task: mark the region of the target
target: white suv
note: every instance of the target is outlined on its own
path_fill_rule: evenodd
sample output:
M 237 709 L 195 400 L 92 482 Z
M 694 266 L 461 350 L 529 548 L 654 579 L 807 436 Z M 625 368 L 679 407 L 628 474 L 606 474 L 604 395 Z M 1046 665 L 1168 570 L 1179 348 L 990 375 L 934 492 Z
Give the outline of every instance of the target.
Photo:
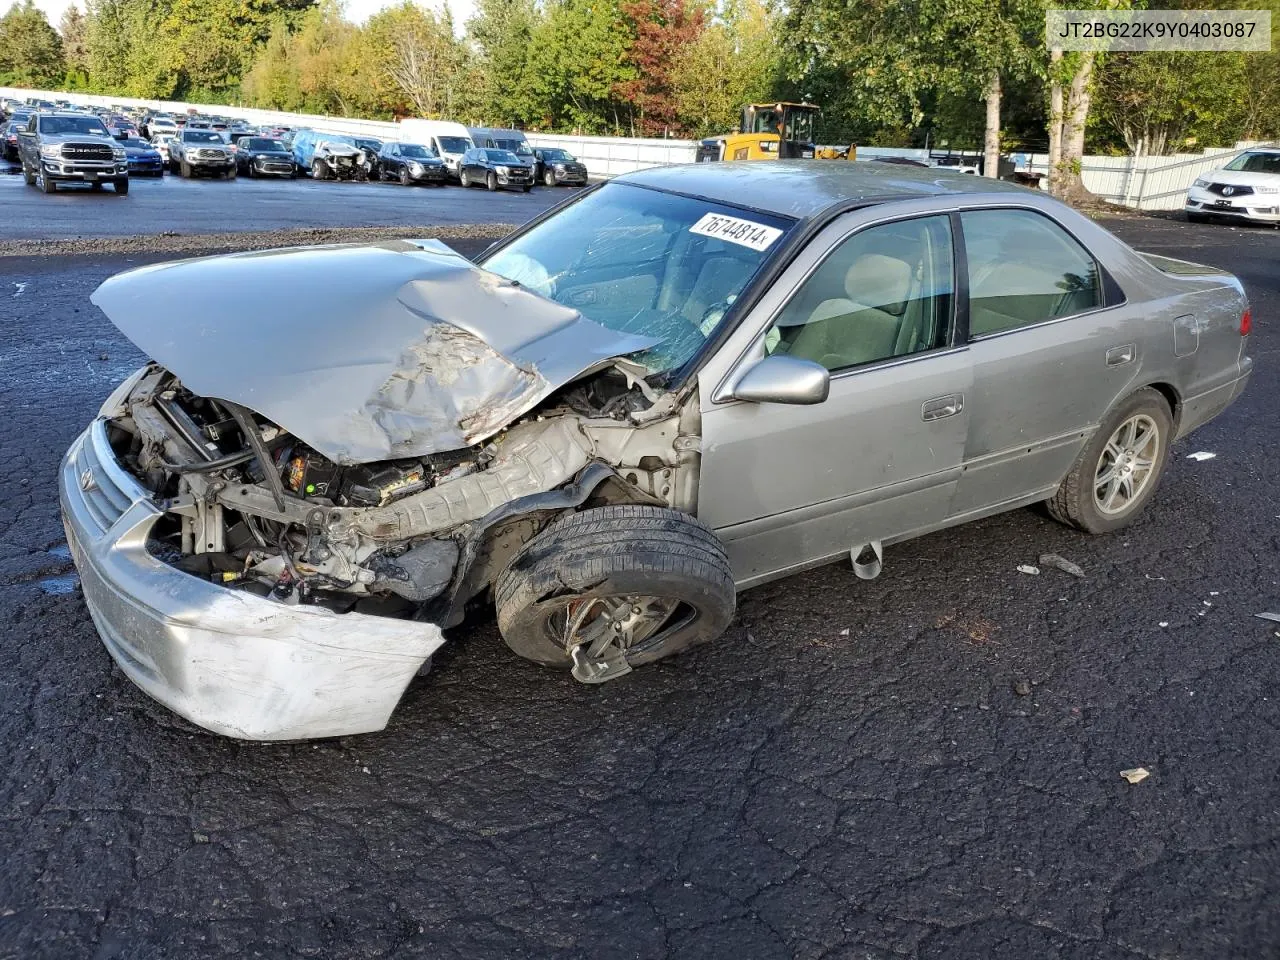
M 1189 190 L 1184 208 L 1188 220 L 1199 222 L 1220 215 L 1267 223 L 1280 223 L 1280 149 L 1256 148 L 1243 152 L 1222 168 L 1213 171 L 1196 180 Z

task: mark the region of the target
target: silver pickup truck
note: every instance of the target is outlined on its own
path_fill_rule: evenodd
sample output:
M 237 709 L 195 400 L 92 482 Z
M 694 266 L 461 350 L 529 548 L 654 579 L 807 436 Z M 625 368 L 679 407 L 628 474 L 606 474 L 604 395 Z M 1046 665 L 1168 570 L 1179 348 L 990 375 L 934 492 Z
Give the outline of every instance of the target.
M 59 182 L 78 182 L 90 184 L 93 189 L 100 189 L 103 183 L 112 183 L 117 194 L 128 194 L 129 184 L 126 152 L 111 136 L 102 122 L 97 117 L 71 112 L 42 112 L 31 115 L 25 129 L 19 133 L 19 156 L 25 181 L 29 185 L 39 184 L 44 193 L 54 193 Z

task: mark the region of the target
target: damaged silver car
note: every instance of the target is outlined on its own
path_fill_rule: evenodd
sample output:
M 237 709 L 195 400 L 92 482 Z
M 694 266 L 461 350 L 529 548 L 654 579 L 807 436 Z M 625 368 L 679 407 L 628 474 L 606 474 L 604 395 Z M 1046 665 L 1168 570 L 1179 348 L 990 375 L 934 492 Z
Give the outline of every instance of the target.
M 88 607 L 113 659 L 148 694 L 199 725 L 237 738 L 290 739 L 376 731 L 473 601 L 493 601 L 502 637 L 517 654 L 597 684 L 722 634 L 735 614 L 735 591 L 845 556 L 860 577 L 878 574 L 886 544 L 1041 500 L 1063 521 L 1097 534 L 1127 525 L 1152 497 L 1173 441 L 1224 410 L 1249 376 L 1249 307 L 1238 280 L 1218 270 L 1136 253 L 1095 224 L 1040 194 L 993 182 L 892 166 L 785 163 L 668 168 L 629 175 L 575 197 L 488 250 L 476 265 L 433 240 L 302 248 L 145 266 L 108 279 L 91 299 L 152 361 L 119 387 L 65 457 L 60 484 L 64 518 Z M 183 301 L 185 322 L 176 326 L 151 305 Z M 231 288 L 257 309 L 228 312 L 220 307 Z

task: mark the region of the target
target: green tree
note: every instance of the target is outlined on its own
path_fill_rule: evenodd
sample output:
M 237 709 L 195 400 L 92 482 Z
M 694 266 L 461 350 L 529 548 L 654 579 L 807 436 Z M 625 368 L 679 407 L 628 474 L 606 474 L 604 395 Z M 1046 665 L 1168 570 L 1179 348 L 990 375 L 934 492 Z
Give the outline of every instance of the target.
M 775 99 L 774 89 L 780 67 L 777 32 L 770 12 L 762 0 L 730 0 L 696 40 L 684 47 L 672 68 L 672 83 L 680 125 L 696 137 L 727 132 L 737 126 L 742 105 Z
M 77 5 L 73 3 L 65 9 L 60 21 L 58 31 L 60 35 L 64 61 L 68 73 L 74 72 L 87 77 L 89 66 L 88 27 L 86 18 Z
M 33 0 L 18 0 L 0 20 L 0 82 L 11 85 L 44 88 L 56 85 L 62 81 L 65 71 L 61 39 L 40 9 L 35 6 Z
M 478 0 L 475 15 L 467 22 L 467 37 L 475 52 L 474 64 L 478 83 L 473 89 L 475 93 L 474 108 L 486 122 L 502 125 L 522 126 L 534 118 L 534 107 L 524 82 L 531 38 L 542 16 L 533 0 Z
M 454 117 L 465 103 L 464 88 L 472 76 L 468 70 L 466 53 L 455 35 L 453 22 L 447 6 L 440 14 L 406 0 L 399 5 L 385 9 L 371 18 L 365 28 L 367 54 L 380 70 L 383 89 L 404 105 L 405 111 L 424 117 Z
M 623 133 L 627 107 L 616 98 L 617 85 L 636 77 L 625 56 L 633 39 L 616 0 L 551 0 L 544 19 L 531 34 L 526 83 L 540 126 L 553 129 L 566 129 L 588 134 Z

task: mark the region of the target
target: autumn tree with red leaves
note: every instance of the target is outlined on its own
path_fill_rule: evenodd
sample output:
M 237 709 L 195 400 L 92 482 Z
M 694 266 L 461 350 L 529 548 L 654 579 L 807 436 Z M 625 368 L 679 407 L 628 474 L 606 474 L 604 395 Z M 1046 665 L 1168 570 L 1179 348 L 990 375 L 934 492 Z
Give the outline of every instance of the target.
M 615 84 L 614 95 L 630 106 L 632 113 L 631 125 L 634 133 L 647 136 L 678 134 L 679 108 L 672 77 L 673 70 L 683 50 L 696 41 L 704 29 L 705 13 L 701 6 L 687 0 L 628 0 L 619 6 L 635 37 L 626 53 L 626 62 L 634 69 L 635 77 Z

